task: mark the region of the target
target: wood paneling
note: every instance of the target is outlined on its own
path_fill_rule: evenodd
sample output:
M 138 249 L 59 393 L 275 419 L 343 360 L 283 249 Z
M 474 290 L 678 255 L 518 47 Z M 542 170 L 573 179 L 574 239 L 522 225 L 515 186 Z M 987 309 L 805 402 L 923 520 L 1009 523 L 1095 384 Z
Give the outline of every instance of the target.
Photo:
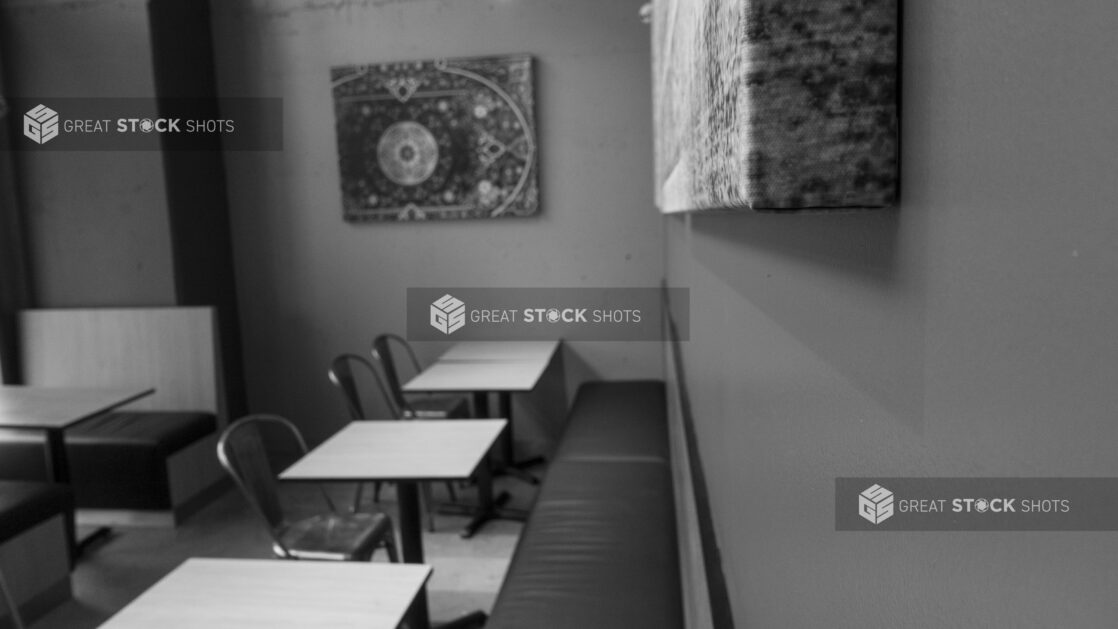
M 23 374 L 26 384 L 46 386 L 128 386 L 155 387 L 155 394 L 126 407 L 131 409 L 192 410 L 217 413 L 222 428 L 227 421 L 220 377 L 221 373 L 213 308 L 207 307 L 180 308 L 77 309 L 27 310 L 19 315 Z

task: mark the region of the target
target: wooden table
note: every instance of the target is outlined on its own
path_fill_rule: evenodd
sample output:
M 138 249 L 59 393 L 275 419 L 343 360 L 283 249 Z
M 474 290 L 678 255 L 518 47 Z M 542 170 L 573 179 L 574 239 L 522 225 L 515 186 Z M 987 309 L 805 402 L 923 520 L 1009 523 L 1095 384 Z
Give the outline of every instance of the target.
M 439 357 L 438 361 L 480 361 L 489 360 L 512 361 L 542 361 L 547 364 L 559 346 L 559 341 L 532 341 L 500 342 L 466 341 L 457 343 Z
M 0 427 L 22 429 L 41 430 L 45 432 L 52 482 L 67 484 L 71 482 L 64 441 L 64 432 L 66 428 L 109 411 L 155 392 L 153 388 L 92 388 L 13 386 L 0 386 Z M 91 534 L 73 543 L 74 557 L 80 555 L 84 548 L 94 541 L 104 537 L 111 531 L 105 527 L 100 527 Z
M 398 520 L 404 562 L 423 563 L 422 529 L 418 489 L 418 482 L 468 479 L 476 472 L 478 476 L 479 502 L 474 527 L 495 516 L 500 506 L 494 502 L 487 455 L 508 422 L 504 419 L 480 419 L 476 420 L 408 420 L 356 421 L 349 424 L 280 474 L 280 479 L 287 481 L 346 482 L 396 481 L 400 512 Z M 420 592 L 409 623 L 415 629 L 427 628 L 429 621 L 425 593 Z M 479 612 L 460 619 L 465 624 L 477 622 Z
M 407 393 L 426 392 L 527 392 L 534 389 L 547 366 L 547 362 L 537 361 L 520 361 L 486 360 L 484 361 L 438 361 L 432 364 L 406 383 L 402 388 Z
M 105 629 L 304 629 L 311 627 L 329 627 L 333 629 L 395 629 L 431 574 L 431 566 L 356 562 L 327 562 L 276 560 L 206 559 L 193 558 L 186 561 L 101 626 Z
M 434 363 L 409 381 L 402 387 L 405 392 L 464 392 L 473 394 L 476 413 L 481 416 L 490 415 L 488 408 L 488 393 L 497 393 L 499 407 L 493 415 L 506 417 L 510 422 L 504 446 L 506 471 L 530 483 L 538 484 L 540 480 L 522 469 L 543 462 L 540 457 L 522 461 L 516 461 L 513 450 L 514 438 L 511 398 L 511 393 L 526 393 L 534 390 L 560 347 L 557 341 L 539 342 L 464 342 L 456 344 Z

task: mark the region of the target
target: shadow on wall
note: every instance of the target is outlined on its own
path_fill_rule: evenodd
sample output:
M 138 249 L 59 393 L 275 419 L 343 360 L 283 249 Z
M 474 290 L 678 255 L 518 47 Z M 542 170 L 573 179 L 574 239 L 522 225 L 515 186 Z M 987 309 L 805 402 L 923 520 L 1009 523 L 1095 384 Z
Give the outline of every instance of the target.
M 734 291 L 747 311 L 759 311 L 761 324 L 744 322 L 732 342 L 749 344 L 750 334 L 787 335 L 816 358 L 911 429 L 923 428 L 923 294 L 906 261 L 913 257 L 902 245 L 903 214 L 897 209 L 854 212 L 785 214 L 747 212 L 691 215 L 691 257 Z
M 758 212 L 742 212 L 694 215 L 692 220 L 693 232 L 765 250 L 775 255 L 800 260 L 849 275 L 853 280 L 888 285 L 898 280 L 898 241 L 902 218 L 900 209 L 792 213 Z

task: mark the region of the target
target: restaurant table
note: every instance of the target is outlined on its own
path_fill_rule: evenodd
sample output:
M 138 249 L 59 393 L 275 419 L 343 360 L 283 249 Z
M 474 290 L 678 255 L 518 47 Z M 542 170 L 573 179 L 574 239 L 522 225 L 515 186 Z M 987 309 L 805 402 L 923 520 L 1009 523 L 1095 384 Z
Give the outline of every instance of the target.
M 153 388 L 86 388 L 19 386 L 0 386 L 0 427 L 43 430 L 46 434 L 50 463 L 51 478 L 54 482 L 68 484 L 70 479 L 64 444 L 64 429 L 153 393 Z
M 305 629 L 309 627 L 329 627 L 333 629 L 396 629 L 432 572 L 431 566 L 387 563 L 192 558 L 187 560 L 102 625 L 102 629 Z
M 154 389 L 137 387 L 100 388 L 53 387 L 7 385 L 0 387 L 0 428 L 41 430 L 45 433 L 52 482 L 66 484 L 71 482 L 64 440 L 64 429 L 154 393 Z M 75 556 L 79 555 L 92 542 L 107 535 L 110 530 L 105 527 L 99 527 L 90 535 L 74 544 Z
M 506 472 L 533 484 L 539 484 L 538 478 L 522 469 L 543 462 L 541 457 L 518 461 L 514 455 L 514 436 L 511 397 L 511 393 L 528 393 L 535 389 L 559 347 L 559 341 L 540 342 L 464 342 L 456 344 L 434 363 L 410 380 L 402 387 L 405 392 L 449 393 L 473 393 L 476 413 L 480 416 L 489 415 L 488 393 L 497 393 L 499 407 L 493 414 L 509 419 L 509 429 L 503 446 Z
M 424 563 L 418 482 L 464 480 L 477 473 L 479 505 L 469 527 L 476 528 L 489 519 L 500 516 L 502 506 L 494 499 L 487 455 L 508 422 L 503 419 L 457 420 L 369 420 L 352 422 L 282 472 L 278 477 L 284 481 L 349 482 L 391 481 L 397 484 L 401 549 L 404 562 Z M 422 629 L 430 625 L 425 592 L 419 592 L 408 622 L 415 629 Z M 451 624 L 474 624 L 485 615 L 478 611 Z
M 457 343 L 439 357 L 438 361 L 476 361 L 489 360 L 512 361 L 541 361 L 545 363 L 549 362 L 559 346 L 559 341 L 512 341 L 506 342 L 464 341 Z

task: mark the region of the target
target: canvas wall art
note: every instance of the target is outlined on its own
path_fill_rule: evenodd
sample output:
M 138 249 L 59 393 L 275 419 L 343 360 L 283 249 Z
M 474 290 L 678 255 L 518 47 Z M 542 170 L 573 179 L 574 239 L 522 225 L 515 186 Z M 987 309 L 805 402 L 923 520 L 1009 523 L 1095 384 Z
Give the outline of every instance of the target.
M 898 69 L 898 0 L 653 0 L 653 58 L 656 200 L 663 212 L 712 209 L 744 209 L 782 211 L 885 207 L 896 204 L 899 178 Z
M 342 66 L 331 68 L 344 217 L 347 221 L 390 221 L 531 216 L 539 211 L 539 198 L 532 59 L 528 54 Z

